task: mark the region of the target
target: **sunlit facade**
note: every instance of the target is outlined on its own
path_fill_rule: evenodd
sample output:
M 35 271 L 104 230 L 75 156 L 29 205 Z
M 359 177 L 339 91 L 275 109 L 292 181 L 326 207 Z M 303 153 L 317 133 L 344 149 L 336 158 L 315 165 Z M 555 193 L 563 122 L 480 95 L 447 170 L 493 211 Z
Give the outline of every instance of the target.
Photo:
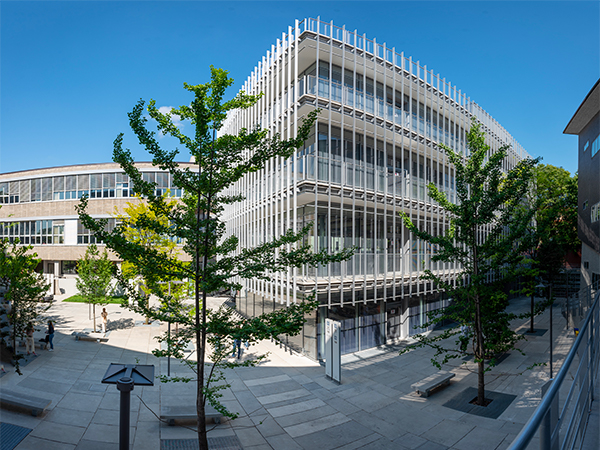
M 91 217 L 108 219 L 108 228 L 115 227 L 115 212 L 121 212 L 127 204 L 140 202 L 132 192 L 128 177 L 116 163 L 104 163 L 46 168 L 0 174 L 0 237 L 26 245 L 31 245 L 42 261 L 39 269 L 52 284 L 51 293 L 57 294 L 66 289 L 73 288 L 76 271 L 76 261 L 85 254 L 88 244 L 92 243 L 101 244 L 79 220 L 75 207 L 83 195 L 89 196 L 88 211 Z M 157 194 L 162 195 L 168 191 L 171 196 L 181 197 L 182 191 L 174 185 L 168 172 L 160 171 L 149 163 L 136 163 L 145 180 L 157 183 Z M 109 254 L 113 260 L 118 261 L 116 255 Z M 190 163 L 179 163 L 193 167 Z
M 324 319 L 331 318 L 342 321 L 342 353 L 356 352 L 412 335 L 425 320 L 427 311 L 441 307 L 446 301 L 431 283 L 418 279 L 426 267 L 451 280 L 457 268 L 449 264 L 431 262 L 432 247 L 414 238 L 404 226 L 398 212 L 406 212 L 421 228 L 435 234 L 449 227 L 445 213 L 427 197 L 427 184 L 432 183 L 455 200 L 455 172 L 437 143 L 441 142 L 464 155 L 466 133 L 474 115 L 481 122 L 492 150 L 509 143 L 511 147 L 504 169 L 509 169 L 528 155 L 504 128 L 467 96 L 421 64 L 388 47 L 342 27 L 312 19 L 297 21 L 258 63 L 241 90 L 250 94 L 264 94 L 255 107 L 229 115 L 223 133 L 231 133 L 258 125 L 285 138 L 294 137 L 303 117 L 316 108 L 322 109 L 316 125 L 304 147 L 291 158 L 272 160 L 263 171 L 248 175 L 235 186 L 234 192 L 246 194 L 246 200 L 231 207 L 226 213 L 229 231 L 239 237 L 243 246 L 255 246 L 291 228 L 295 230 L 312 221 L 315 225 L 306 240 L 317 251 L 356 246 L 357 251 L 351 260 L 323 267 L 295 269 L 273 275 L 272 281 L 247 281 L 237 301 L 239 311 L 251 317 L 298 301 L 315 289 L 322 306 L 310 317 L 300 336 L 287 338 L 291 346 L 315 359 L 322 357 Z

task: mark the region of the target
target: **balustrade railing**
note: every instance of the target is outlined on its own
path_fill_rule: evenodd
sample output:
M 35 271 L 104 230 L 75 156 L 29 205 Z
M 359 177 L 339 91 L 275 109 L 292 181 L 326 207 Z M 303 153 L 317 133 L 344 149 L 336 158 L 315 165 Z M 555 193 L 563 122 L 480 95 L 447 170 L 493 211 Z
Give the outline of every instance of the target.
M 579 326 L 579 333 L 561 368 L 555 378 L 549 382 L 548 389 L 541 402 L 531 417 L 509 448 L 511 450 L 519 450 L 536 447 L 530 443 L 539 432 L 539 449 L 544 450 L 582 449 L 582 447 L 592 402 L 599 401 L 598 393 L 593 390 L 598 377 L 600 358 L 600 291 L 598 283 L 580 291 L 576 302 L 568 302 L 578 308 L 578 313 L 586 313 Z

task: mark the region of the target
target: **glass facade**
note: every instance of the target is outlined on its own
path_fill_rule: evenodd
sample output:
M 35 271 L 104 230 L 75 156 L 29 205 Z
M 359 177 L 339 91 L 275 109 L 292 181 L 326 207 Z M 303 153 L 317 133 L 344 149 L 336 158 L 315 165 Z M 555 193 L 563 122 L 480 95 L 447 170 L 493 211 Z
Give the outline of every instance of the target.
M 0 204 L 27 203 L 31 202 L 52 201 L 75 200 L 87 195 L 90 199 L 111 198 L 125 198 L 134 196 L 127 174 L 120 172 L 111 172 L 109 173 L 98 173 L 71 175 L 66 175 L 0 182 Z M 168 192 L 173 197 L 182 197 L 182 189 L 174 185 L 170 174 L 163 172 L 143 172 L 144 180 L 156 182 L 156 195 L 163 195 Z
M 41 245 L 64 244 L 64 221 L 60 220 L 35 220 L 31 221 L 10 221 L 0 222 L 0 237 L 6 238 L 12 243 L 16 242 L 27 245 Z
M 238 309 L 249 317 L 301 300 L 309 292 L 315 292 L 321 305 L 300 336 L 284 338 L 289 345 L 316 359 L 323 357 L 323 329 L 326 317 L 340 321 L 343 354 L 375 347 L 422 331 L 428 313 L 444 306 L 447 301 L 432 283 L 420 280 L 426 269 L 450 281 L 461 268 L 454 264 L 431 261 L 437 249 L 410 234 L 399 213 L 404 213 L 417 226 L 436 236 L 449 230 L 451 218 L 428 196 L 428 188 L 434 186 L 451 202 L 456 202 L 456 175 L 444 146 L 467 157 L 466 136 L 473 116 L 481 122 L 491 153 L 508 144 L 511 148 L 503 166 L 507 170 L 528 155 L 504 128 L 469 98 L 438 75 L 395 52 L 360 35 L 314 19 L 300 21 L 265 55 L 242 88 L 247 94 L 264 94 L 254 107 L 230 113 L 221 132 L 233 134 L 258 125 L 285 138 L 293 137 L 302 118 L 317 107 L 322 109 L 310 136 L 292 157 L 272 159 L 263 170 L 246 176 L 232 188 L 230 194 L 245 194 L 246 200 L 225 210 L 228 232 L 237 236 L 242 247 L 252 247 L 268 241 L 290 229 L 296 231 L 310 223 L 315 224 L 303 242 L 317 251 L 335 252 L 352 246 L 356 251 L 350 260 L 314 268 L 308 266 L 272 274 L 269 280 L 239 280 L 244 287 L 239 295 Z

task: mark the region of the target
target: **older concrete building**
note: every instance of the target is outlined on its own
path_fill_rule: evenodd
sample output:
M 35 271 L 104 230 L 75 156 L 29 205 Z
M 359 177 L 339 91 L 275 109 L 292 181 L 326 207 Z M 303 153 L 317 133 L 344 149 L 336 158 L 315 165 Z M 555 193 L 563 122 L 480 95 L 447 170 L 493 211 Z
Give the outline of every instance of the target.
M 85 253 L 88 244 L 96 243 L 96 239 L 79 221 L 75 208 L 83 194 L 89 196 L 88 212 L 95 218 L 109 218 L 108 227 L 114 226 L 116 212 L 120 212 L 130 202 L 134 203 L 140 201 L 132 195 L 127 174 L 123 173 L 119 165 L 114 163 L 65 166 L 0 174 L 0 236 L 13 241 L 18 238 L 20 243 L 31 245 L 42 261 L 40 269 L 52 283 L 54 293 L 73 287 L 77 260 Z M 168 192 L 175 197 L 181 197 L 182 190 L 173 185 L 169 174 L 159 170 L 150 163 L 136 163 L 146 180 L 157 183 L 157 194 Z M 115 255 L 110 256 L 116 261 Z

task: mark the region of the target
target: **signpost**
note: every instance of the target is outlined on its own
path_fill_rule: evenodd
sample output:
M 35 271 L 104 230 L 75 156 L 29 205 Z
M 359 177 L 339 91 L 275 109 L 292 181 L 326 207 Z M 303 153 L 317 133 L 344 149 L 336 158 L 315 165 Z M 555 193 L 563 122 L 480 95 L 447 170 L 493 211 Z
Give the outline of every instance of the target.
M 341 370 L 340 331 L 341 325 L 339 321 L 335 321 L 331 319 L 325 319 L 325 341 L 326 375 L 341 384 Z
M 107 384 L 116 384 L 117 388 L 120 392 L 120 411 L 119 434 L 119 450 L 129 450 L 130 419 L 130 392 L 134 389 L 134 385 L 143 386 L 153 386 L 154 372 L 154 365 L 128 365 L 111 363 L 101 382 Z

